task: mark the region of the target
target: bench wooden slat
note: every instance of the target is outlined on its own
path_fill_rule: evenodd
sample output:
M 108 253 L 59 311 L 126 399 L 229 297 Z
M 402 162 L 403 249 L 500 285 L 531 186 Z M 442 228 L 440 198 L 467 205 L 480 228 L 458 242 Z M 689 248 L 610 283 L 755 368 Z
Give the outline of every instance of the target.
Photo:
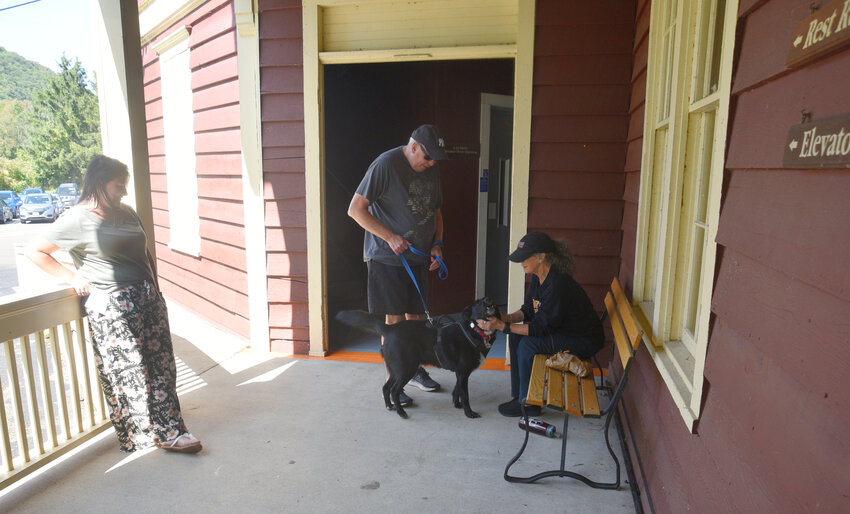
M 565 412 L 571 415 L 579 417 L 582 417 L 580 394 L 579 380 L 577 376 L 568 372 L 564 378 L 566 393 L 566 403 Z
M 548 368 L 547 371 L 548 375 L 546 397 L 546 405 L 556 408 L 560 410 L 564 410 L 564 400 L 563 389 L 564 373 L 561 371 L 556 369 Z
M 612 282 L 611 286 L 618 308 L 620 314 L 632 347 L 637 351 L 642 335 L 642 331 L 639 327 L 638 322 L 634 319 L 631 306 L 616 276 Z
M 592 377 L 586 377 L 581 379 L 582 412 L 585 417 L 599 417 L 600 412 L 595 381 Z
M 632 354 L 632 348 L 628 340 L 619 317 L 615 303 L 612 295 L 609 291 L 605 298 L 605 303 L 608 314 L 608 317 L 624 370 Z
M 532 405 L 543 406 L 545 385 L 546 385 L 546 373 L 545 362 L 548 357 L 547 355 L 537 354 L 534 358 L 526 403 Z

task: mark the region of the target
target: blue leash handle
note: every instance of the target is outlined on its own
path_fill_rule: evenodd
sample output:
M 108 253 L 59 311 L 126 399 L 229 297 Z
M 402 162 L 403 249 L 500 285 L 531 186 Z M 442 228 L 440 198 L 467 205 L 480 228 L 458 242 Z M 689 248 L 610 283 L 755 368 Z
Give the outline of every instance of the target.
M 437 276 L 442 280 L 446 280 L 448 276 L 448 271 L 447 267 L 444 262 L 441 258 L 437 256 L 433 256 L 440 264 L 440 270 Z M 416 255 L 426 257 L 432 257 L 432 256 L 421 251 L 412 246 L 408 246 L 409 250 Z M 406 267 L 408 267 L 408 272 L 411 273 L 409 268 L 402 254 L 400 256 Z
M 398 254 L 408 274 L 416 287 L 423 305 L 423 308 L 430 323 L 433 322 L 428 309 L 419 285 L 410 267 L 403 254 Z M 440 257 L 434 256 L 434 258 L 440 263 L 440 270 L 437 276 L 442 280 L 446 280 L 448 275 L 448 271 L 446 266 Z M 412 246 L 408 246 L 408 249 L 413 253 L 420 256 L 431 257 L 431 255 L 420 251 Z

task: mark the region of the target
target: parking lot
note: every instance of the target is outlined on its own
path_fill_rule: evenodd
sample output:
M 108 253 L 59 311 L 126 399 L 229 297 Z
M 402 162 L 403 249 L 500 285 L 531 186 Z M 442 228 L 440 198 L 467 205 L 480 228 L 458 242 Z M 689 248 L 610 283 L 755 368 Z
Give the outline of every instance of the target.
M 18 218 L 0 225 L 0 296 L 13 294 L 19 286 L 17 272 L 15 250 L 15 244 L 24 244 L 45 231 L 52 224 L 48 223 L 36 223 L 22 224 Z

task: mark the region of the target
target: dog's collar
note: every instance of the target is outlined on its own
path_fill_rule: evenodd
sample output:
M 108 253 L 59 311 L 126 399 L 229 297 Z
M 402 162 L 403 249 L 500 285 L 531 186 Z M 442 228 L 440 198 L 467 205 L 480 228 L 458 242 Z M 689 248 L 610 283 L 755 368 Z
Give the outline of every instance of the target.
M 470 328 L 482 338 L 485 342 L 485 343 L 489 342 L 495 338 L 495 332 L 491 332 L 489 333 L 480 328 L 474 321 L 470 321 Z

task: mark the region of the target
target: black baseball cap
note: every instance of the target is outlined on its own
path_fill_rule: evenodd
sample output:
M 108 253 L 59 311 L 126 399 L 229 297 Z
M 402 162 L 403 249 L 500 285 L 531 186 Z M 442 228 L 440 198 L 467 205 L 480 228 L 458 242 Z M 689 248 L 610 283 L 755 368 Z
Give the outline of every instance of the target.
M 555 246 L 554 242 L 546 233 L 540 232 L 530 232 L 522 237 L 518 244 L 516 249 L 509 255 L 509 260 L 513 262 L 521 262 L 535 254 L 540 253 L 549 253 L 555 250 Z
M 448 156 L 446 152 L 444 138 L 436 126 L 430 124 L 426 124 L 420 126 L 412 132 L 411 138 L 424 146 L 428 155 L 435 160 L 447 160 Z

